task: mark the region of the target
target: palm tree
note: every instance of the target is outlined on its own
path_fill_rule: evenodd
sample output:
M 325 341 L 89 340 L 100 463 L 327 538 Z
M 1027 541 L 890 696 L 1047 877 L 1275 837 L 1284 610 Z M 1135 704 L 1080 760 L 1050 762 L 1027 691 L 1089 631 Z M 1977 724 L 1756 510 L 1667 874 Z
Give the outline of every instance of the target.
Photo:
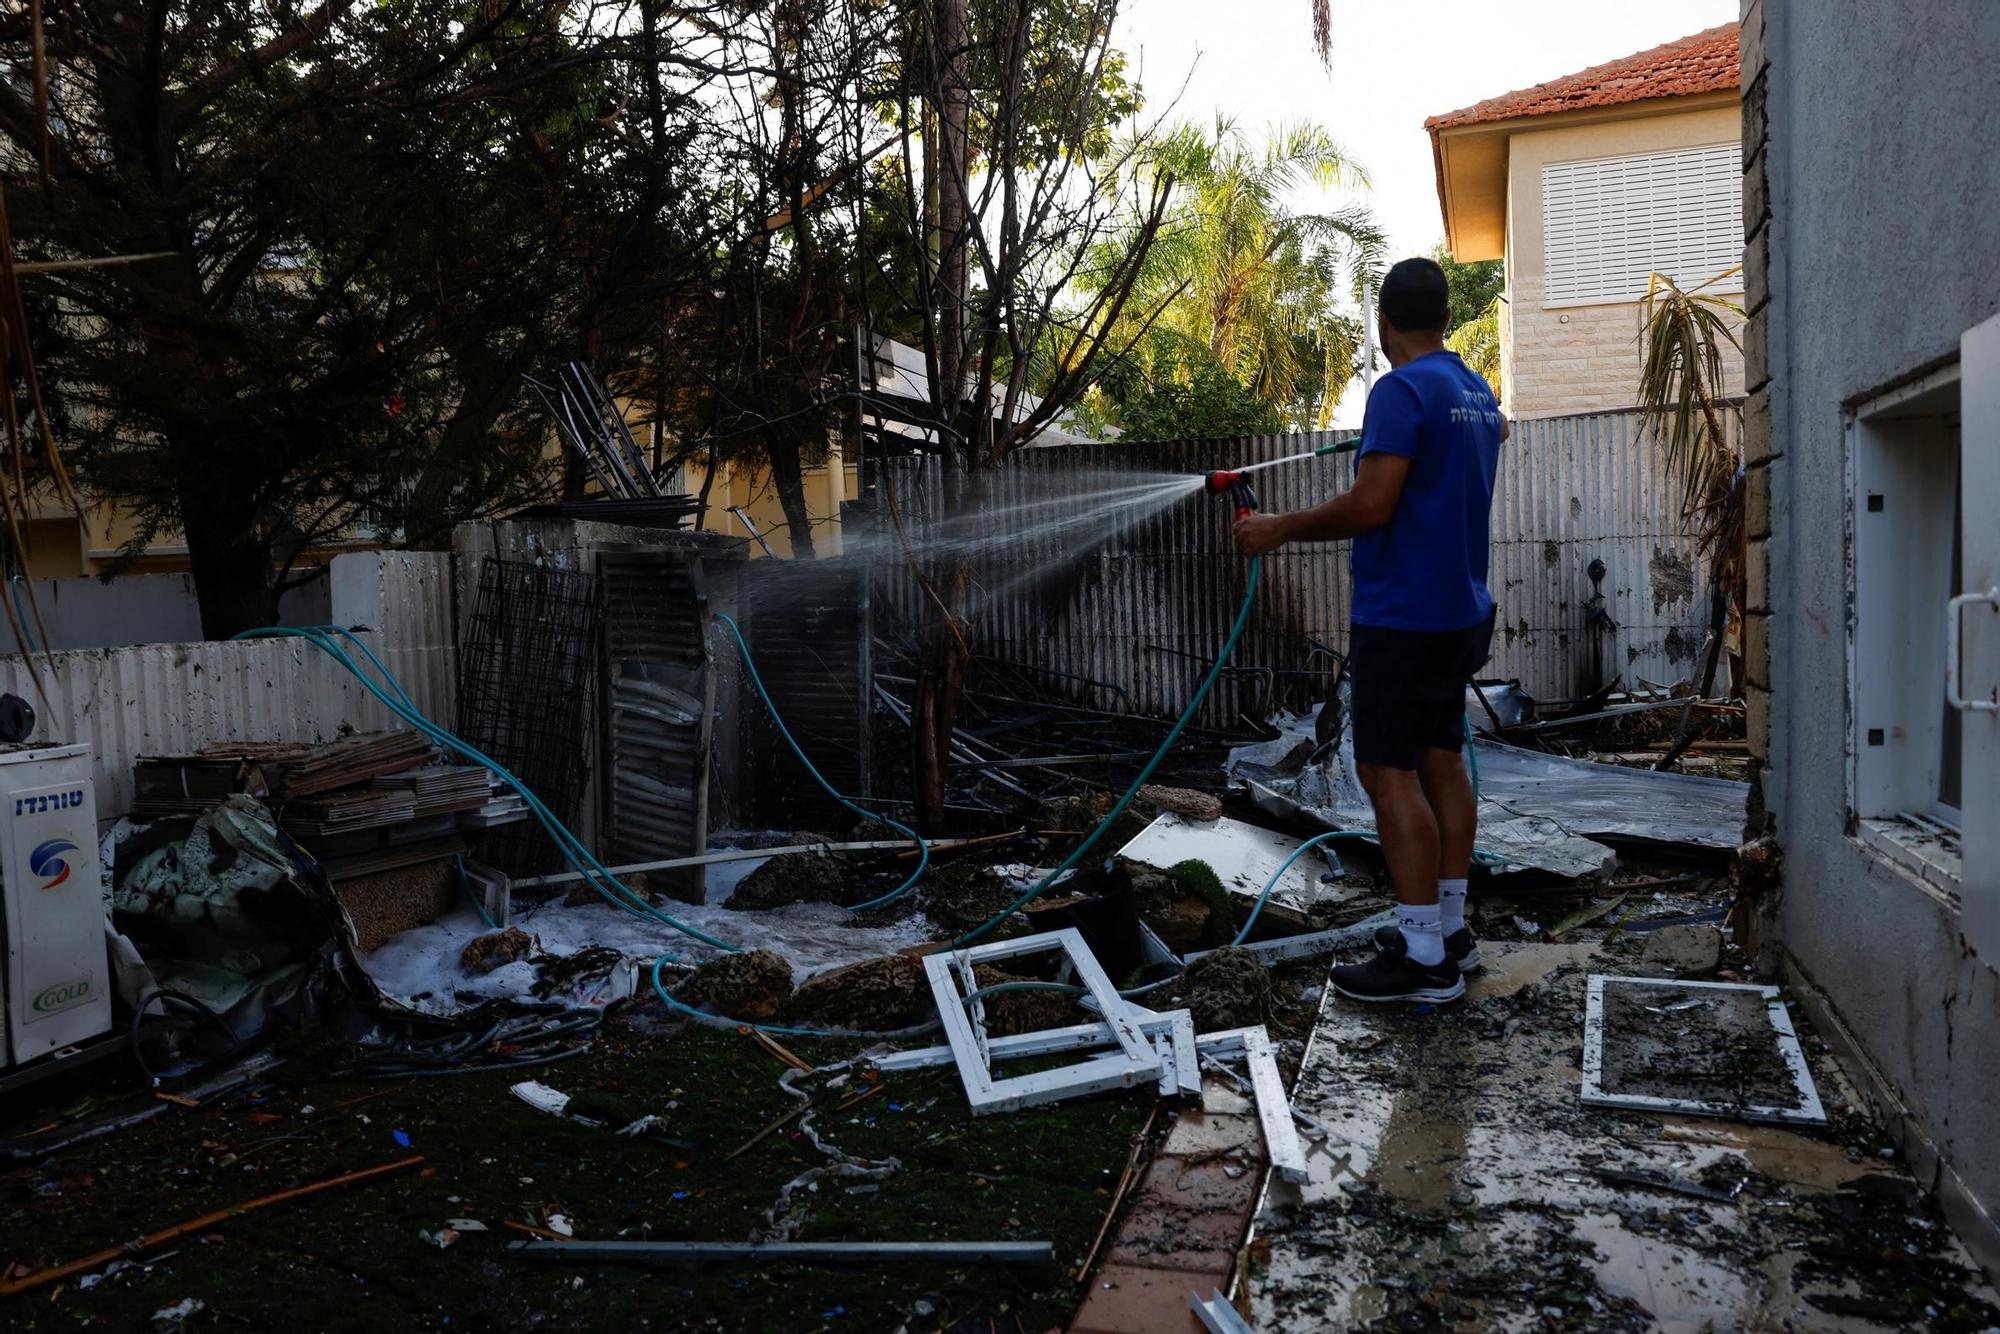
M 1189 374 L 1204 363 L 1225 368 L 1249 392 L 1278 409 L 1294 427 L 1324 425 L 1354 369 L 1363 334 L 1356 318 L 1338 311 L 1339 300 L 1379 274 L 1386 238 L 1366 206 L 1355 204 L 1327 213 L 1294 213 L 1288 201 L 1306 186 L 1368 185 L 1367 175 L 1323 127 L 1305 122 L 1275 128 L 1260 149 L 1226 116 L 1204 129 L 1186 125 L 1167 134 L 1144 156 L 1140 172 L 1174 178 L 1175 199 L 1129 307 L 1150 326 L 1132 329 L 1133 359 L 1141 373 Z
M 1725 417 L 1736 409 L 1724 403 L 1723 347 L 1741 350 L 1732 323 L 1742 318 L 1742 307 L 1706 289 L 1738 272 L 1739 265 L 1685 290 L 1664 274 L 1652 273 L 1644 301 L 1640 339 L 1644 348 L 1638 398 L 1654 433 L 1664 444 L 1668 473 L 1681 484 L 1684 519 L 1711 568 L 1711 626 L 1699 680 L 1684 709 L 1674 744 L 1655 767 L 1668 768 L 1689 744 L 1693 700 L 1707 695 L 1712 687 L 1732 606 L 1740 610 L 1744 602 L 1746 518 L 1742 460 L 1725 429 Z
M 1496 296 L 1482 311 L 1468 319 L 1453 325 L 1445 340 L 1446 346 L 1459 355 L 1467 367 L 1484 378 L 1497 396 L 1500 389 L 1499 300 Z

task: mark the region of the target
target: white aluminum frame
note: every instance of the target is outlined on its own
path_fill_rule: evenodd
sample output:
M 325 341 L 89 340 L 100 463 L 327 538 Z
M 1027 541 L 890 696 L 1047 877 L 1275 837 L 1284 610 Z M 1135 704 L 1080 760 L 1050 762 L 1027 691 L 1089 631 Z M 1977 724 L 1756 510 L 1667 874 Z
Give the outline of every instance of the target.
M 1257 1111 L 1264 1134 L 1267 1158 L 1274 1172 L 1287 1181 L 1303 1184 L 1309 1177 L 1304 1150 L 1294 1123 L 1292 1110 L 1266 1029 L 1259 1026 L 1240 1031 Z
M 1240 1314 L 1219 1289 L 1212 1288 L 1210 1297 L 1202 1298 L 1198 1290 L 1190 1293 L 1189 1303 L 1192 1310 L 1209 1334 L 1253 1334 L 1252 1327 L 1246 1323 Z
M 1626 1110 L 1673 1113 L 1791 1124 L 1825 1124 L 1826 1117 L 1817 1089 L 1778 987 L 1755 984 L 1599 975 L 1587 978 L 1581 1099 L 1584 1104 Z M 1697 989 L 1755 993 L 1764 999 L 1780 1055 L 1785 1062 L 1800 1098 L 1798 1106 L 1737 1105 L 1643 1095 L 1607 1093 L 1603 1088 L 1603 1046 L 1606 1035 L 1604 995 L 1607 984 L 1680 990 Z
M 1104 1046 L 1112 1041 L 1110 1025 L 1099 1022 L 989 1039 L 990 1054 L 997 1060 L 1015 1059 Z M 946 1065 L 956 1060 L 954 1050 L 949 1044 L 884 1053 L 873 1061 L 878 1070 L 889 1073 Z M 1195 1035 L 1196 1055 L 1239 1055 L 1244 1051 L 1243 1028 Z M 1153 1036 L 1171 1029 L 1180 1010 L 1140 1021 L 1141 1031 Z
M 924 957 L 924 966 L 973 1115 L 988 1115 L 1101 1091 L 1159 1081 L 1165 1061 L 1075 928 L 1065 929 Z M 966 996 L 975 989 L 974 964 L 1060 949 L 1070 970 L 1105 1017 L 1102 1023 L 1049 1032 L 1074 1034 L 1079 1027 L 1090 1031 L 1094 1040 L 1078 1045 L 1101 1046 L 1100 1031 L 1118 1050 L 1070 1066 L 1006 1078 L 994 1078 L 992 1064 L 1006 1055 L 1040 1054 L 1029 1045 L 1019 1049 L 1002 1038 L 987 1038 L 980 1002 L 967 1003 Z M 1020 1035 L 1032 1039 L 1049 1037 L 1045 1033 Z M 1076 1049 L 1056 1045 L 1040 1051 Z
M 1380 928 L 1396 924 L 1397 915 L 1394 909 L 1388 909 L 1347 926 L 1306 934 L 1272 938 L 1264 941 L 1250 942 L 1238 947 L 1267 962 L 1306 958 L 1351 945 L 1369 942 Z M 1182 961 L 1190 964 L 1216 951 L 1203 950 L 1187 953 Z

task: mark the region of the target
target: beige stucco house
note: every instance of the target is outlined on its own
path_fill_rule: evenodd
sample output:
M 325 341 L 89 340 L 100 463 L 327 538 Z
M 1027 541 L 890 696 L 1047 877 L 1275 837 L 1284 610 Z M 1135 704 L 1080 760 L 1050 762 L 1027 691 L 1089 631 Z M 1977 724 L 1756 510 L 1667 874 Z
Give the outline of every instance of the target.
M 1737 24 L 1731 24 L 1429 119 L 1447 247 L 1459 262 L 1505 259 L 1508 284 L 1501 309 L 1502 398 L 1511 415 L 1529 419 L 1634 407 L 1640 362 L 1640 299 L 1656 269 L 1686 286 L 1710 279 L 1741 261 L 1741 114 Z M 1744 286 L 1739 273 L 1708 288 L 1738 301 Z M 1742 358 L 1730 356 L 1728 392 L 1741 392 Z

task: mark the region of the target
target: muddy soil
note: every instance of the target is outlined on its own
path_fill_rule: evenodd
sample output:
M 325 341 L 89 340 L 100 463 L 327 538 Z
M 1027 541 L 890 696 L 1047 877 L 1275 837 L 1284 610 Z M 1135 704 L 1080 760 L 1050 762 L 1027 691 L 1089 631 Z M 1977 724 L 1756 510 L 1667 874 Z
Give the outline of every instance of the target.
M 1192 1012 L 1197 1033 L 1251 1026 L 1265 1022 L 1267 999 L 1271 990 L 1271 975 L 1255 956 L 1237 947 L 1216 950 L 1191 964 L 1180 984 L 1169 991 Z
M 761 864 L 739 883 L 725 906 L 737 910 L 763 910 L 794 903 L 811 902 L 853 903 L 862 901 L 856 864 L 850 859 L 817 851 L 782 854 Z
M 723 956 L 699 967 L 676 992 L 676 998 L 694 1004 L 706 1005 L 713 1013 L 752 1023 L 767 1023 L 777 1018 L 791 998 L 793 990 L 791 964 L 773 951 L 758 949 Z
M 916 891 L 923 913 L 944 932 L 956 935 L 974 929 L 1006 909 L 1022 892 L 990 867 L 976 862 L 961 862 L 936 869 Z M 1000 940 L 1026 931 L 1026 923 L 1017 918 L 1001 924 L 989 937 Z
M 1766 1003 L 1758 993 L 1666 986 L 1613 984 L 1606 988 L 1602 1080 L 1606 1093 L 1687 1100 L 1727 1107 L 1797 1105 L 1799 1096 L 1768 1017 Z
M 800 985 L 786 1007 L 786 1022 L 796 1025 L 832 1027 L 865 1031 L 892 1031 L 923 1022 L 936 1012 L 921 960 L 913 956 L 891 955 L 863 961 L 813 976 Z
M 468 975 L 481 975 L 527 956 L 533 948 L 533 938 L 518 926 L 510 927 L 481 936 L 467 943 L 460 955 L 460 966 Z

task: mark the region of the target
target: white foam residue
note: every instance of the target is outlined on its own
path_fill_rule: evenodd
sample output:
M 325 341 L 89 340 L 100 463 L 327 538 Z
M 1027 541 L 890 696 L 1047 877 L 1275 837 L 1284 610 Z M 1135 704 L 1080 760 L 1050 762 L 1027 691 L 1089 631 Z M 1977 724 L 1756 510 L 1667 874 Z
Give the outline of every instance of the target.
M 847 909 L 833 904 L 794 904 L 766 911 L 740 912 L 717 906 L 717 878 L 711 869 L 709 905 L 663 904 L 662 911 L 723 941 L 745 949 L 766 948 L 791 962 L 795 981 L 838 966 L 894 952 L 936 938 L 937 930 L 918 914 L 884 926 L 857 926 Z M 360 958 L 361 964 L 382 991 L 413 1009 L 444 1015 L 490 999 L 530 996 L 539 971 L 534 958 L 512 962 L 482 976 L 467 975 L 458 962 L 465 945 L 490 929 L 469 907 L 399 935 Z M 558 900 L 512 921 L 537 940 L 536 955 L 568 956 L 589 947 L 607 947 L 646 965 L 663 953 L 685 962 L 702 963 L 720 952 L 660 923 L 640 919 L 606 903 L 567 907 Z M 555 997 L 589 1004 L 603 983 L 593 979 L 578 994 Z M 758 862 L 724 863 L 731 867 L 754 867 Z

